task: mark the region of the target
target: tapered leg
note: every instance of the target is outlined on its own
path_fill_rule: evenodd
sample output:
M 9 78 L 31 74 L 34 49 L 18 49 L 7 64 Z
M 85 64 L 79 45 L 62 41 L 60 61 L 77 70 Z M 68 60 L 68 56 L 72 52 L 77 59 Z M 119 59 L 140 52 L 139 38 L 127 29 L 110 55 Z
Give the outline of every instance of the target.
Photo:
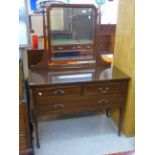
M 35 133 L 36 137 L 37 147 L 40 148 L 39 136 L 38 127 L 38 121 L 36 117 L 34 115 L 34 121 L 35 129 Z
M 109 117 L 110 117 L 110 109 L 106 109 L 106 116 Z
M 40 144 L 38 132 L 38 123 L 37 121 L 36 128 L 36 137 L 37 143 L 37 147 L 40 148 Z
M 118 135 L 121 136 L 122 123 L 123 117 L 123 108 L 121 106 L 119 109 L 119 120 L 118 131 Z

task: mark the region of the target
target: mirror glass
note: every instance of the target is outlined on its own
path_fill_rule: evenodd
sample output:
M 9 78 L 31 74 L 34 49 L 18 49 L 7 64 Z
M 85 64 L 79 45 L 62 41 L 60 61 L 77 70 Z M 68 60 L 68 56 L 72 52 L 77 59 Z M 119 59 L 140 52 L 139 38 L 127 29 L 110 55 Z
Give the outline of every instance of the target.
M 65 60 L 63 61 L 70 60 L 89 60 L 94 58 L 93 53 L 94 49 L 94 45 L 95 19 L 95 13 L 94 9 L 89 7 L 87 8 L 73 7 L 75 8 L 67 7 L 52 7 L 49 12 L 48 25 L 49 48 L 52 52 L 51 51 L 50 57 L 51 61 L 60 61 Z
M 50 12 L 50 21 L 51 39 L 51 44 L 68 44 L 73 43 L 71 44 L 78 43 L 93 43 L 94 17 L 95 13 L 94 12 L 91 8 L 53 8 Z

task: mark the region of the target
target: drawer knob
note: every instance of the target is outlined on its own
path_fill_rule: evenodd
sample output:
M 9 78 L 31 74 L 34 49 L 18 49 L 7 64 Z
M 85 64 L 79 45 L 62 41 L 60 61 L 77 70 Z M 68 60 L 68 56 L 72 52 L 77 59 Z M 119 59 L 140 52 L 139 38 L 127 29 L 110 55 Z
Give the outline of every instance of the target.
M 79 49 L 82 47 L 79 45 L 76 47 Z
M 102 99 L 97 102 L 100 104 L 105 104 L 109 102 L 108 99 Z
M 38 95 L 41 96 L 42 96 L 42 92 L 38 92 Z
M 56 104 L 55 103 L 54 108 L 60 108 L 60 109 L 64 108 L 64 104 Z
M 106 87 L 104 89 L 102 88 L 97 89 L 102 93 L 108 93 L 109 89 L 110 88 Z
M 70 48 L 74 49 L 72 50 L 75 50 L 77 48 L 74 46 Z
M 54 93 L 56 95 L 60 95 L 64 94 L 64 90 L 58 89 L 59 90 L 55 90 Z
M 89 49 L 92 47 L 89 45 L 87 45 L 86 48 Z
M 63 47 L 58 47 L 58 50 L 63 50 Z

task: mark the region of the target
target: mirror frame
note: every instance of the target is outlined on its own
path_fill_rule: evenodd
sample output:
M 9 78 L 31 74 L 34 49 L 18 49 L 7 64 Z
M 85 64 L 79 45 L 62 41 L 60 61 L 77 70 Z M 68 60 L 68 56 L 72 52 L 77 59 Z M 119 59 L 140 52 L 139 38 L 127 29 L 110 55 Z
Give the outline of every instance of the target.
M 96 46 L 97 30 L 97 9 L 94 5 L 90 4 L 50 4 L 47 8 L 46 12 L 47 18 L 47 30 L 46 28 L 47 32 L 46 30 L 47 33 L 46 33 L 48 45 L 47 46 L 47 54 L 49 57 L 49 52 L 52 52 L 52 48 L 50 47 L 52 47 L 51 40 L 52 39 L 51 34 L 51 24 L 50 24 L 51 22 L 50 13 L 53 8 L 74 8 L 72 9 L 77 8 L 89 8 L 93 10 L 94 10 L 94 15 L 95 17 L 94 22 L 94 26 L 92 42 L 93 48 L 93 52 L 92 57 L 93 55 L 93 60 L 96 60 Z

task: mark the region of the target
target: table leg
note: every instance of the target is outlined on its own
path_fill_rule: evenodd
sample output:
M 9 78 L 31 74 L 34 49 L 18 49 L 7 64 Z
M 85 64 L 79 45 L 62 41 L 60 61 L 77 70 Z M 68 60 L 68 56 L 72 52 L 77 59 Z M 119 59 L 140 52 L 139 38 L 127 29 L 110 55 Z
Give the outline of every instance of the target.
M 40 148 L 39 136 L 38 125 L 38 121 L 36 117 L 34 115 L 34 119 L 35 131 L 37 144 L 37 147 Z
M 110 109 L 106 109 L 106 116 L 109 117 L 110 117 Z
M 121 136 L 122 123 L 123 117 L 123 110 L 122 105 L 119 109 L 119 118 L 118 131 L 118 135 Z

